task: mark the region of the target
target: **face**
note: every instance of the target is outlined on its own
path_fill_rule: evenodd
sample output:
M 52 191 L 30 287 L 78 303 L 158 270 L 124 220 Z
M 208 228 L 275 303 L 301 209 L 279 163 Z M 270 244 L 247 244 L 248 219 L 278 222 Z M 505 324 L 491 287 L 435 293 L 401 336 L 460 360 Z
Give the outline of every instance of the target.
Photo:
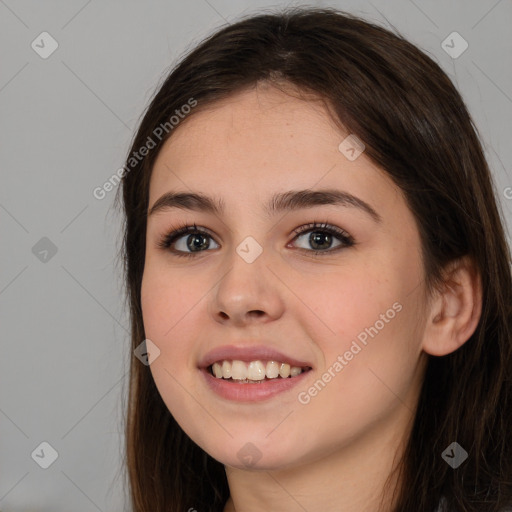
M 417 226 L 399 188 L 359 150 L 350 137 L 335 126 L 320 102 L 304 101 L 270 87 L 258 86 L 193 114 L 178 128 L 159 153 L 151 176 L 145 262 L 141 293 L 145 334 L 161 351 L 149 367 L 163 400 L 184 431 L 211 456 L 229 466 L 274 469 L 306 463 L 381 435 L 384 429 L 400 432 L 409 418 L 421 380 L 424 277 Z M 185 196 L 163 199 L 167 193 L 206 195 L 220 211 L 208 209 L 205 202 Z M 189 231 L 167 236 L 185 225 Z M 217 376 L 211 374 L 210 365 L 216 361 Z

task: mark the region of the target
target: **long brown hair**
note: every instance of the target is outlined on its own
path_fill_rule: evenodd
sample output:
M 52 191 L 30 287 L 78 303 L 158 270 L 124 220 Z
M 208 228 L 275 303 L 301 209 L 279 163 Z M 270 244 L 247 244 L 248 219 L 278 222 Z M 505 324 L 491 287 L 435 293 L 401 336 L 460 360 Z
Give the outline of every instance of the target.
M 477 330 L 458 350 L 444 357 L 430 356 L 413 427 L 401 464 L 401 485 L 396 490 L 396 512 L 433 512 L 443 496 L 450 511 L 495 512 L 512 500 L 512 294 L 511 257 L 504 231 L 504 221 L 495 198 L 496 191 L 475 126 L 459 93 L 437 63 L 400 35 L 335 9 L 302 7 L 250 16 L 217 31 L 184 57 L 163 82 L 148 107 L 133 140 L 122 178 L 124 237 L 121 258 L 124 265 L 127 300 L 131 316 L 131 352 L 145 339 L 140 293 L 145 257 L 145 242 L 150 178 L 153 164 L 162 145 L 174 132 L 169 119 L 184 105 L 198 102 L 187 117 L 205 107 L 263 81 L 292 84 L 304 92 L 312 92 L 327 103 L 335 121 L 366 144 L 365 154 L 402 189 L 421 235 L 426 290 L 430 293 L 442 286 L 445 266 L 467 255 L 475 264 L 482 279 L 483 308 Z M 132 356 L 126 420 L 126 460 L 133 512 L 221 511 L 229 495 L 224 466 L 199 448 L 180 428 L 160 397 L 148 367 Z M 455 440 L 470 454 L 467 460 L 454 471 L 440 455 Z M 133 160 L 133 154 L 150 142 L 154 145 L 143 158 Z M 167 123 L 165 132 L 154 130 Z

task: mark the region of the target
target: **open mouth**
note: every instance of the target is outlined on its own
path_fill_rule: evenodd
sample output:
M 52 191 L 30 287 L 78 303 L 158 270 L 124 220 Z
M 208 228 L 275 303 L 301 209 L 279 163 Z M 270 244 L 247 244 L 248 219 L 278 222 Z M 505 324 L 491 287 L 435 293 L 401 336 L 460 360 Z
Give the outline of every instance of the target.
M 268 361 L 256 360 L 248 362 L 239 360 L 221 360 L 214 363 L 207 368 L 207 371 L 216 378 L 234 383 L 251 384 L 256 384 L 273 380 L 291 379 L 311 370 L 309 366 L 302 367 L 296 366 L 291 366 L 290 364 L 271 360 Z

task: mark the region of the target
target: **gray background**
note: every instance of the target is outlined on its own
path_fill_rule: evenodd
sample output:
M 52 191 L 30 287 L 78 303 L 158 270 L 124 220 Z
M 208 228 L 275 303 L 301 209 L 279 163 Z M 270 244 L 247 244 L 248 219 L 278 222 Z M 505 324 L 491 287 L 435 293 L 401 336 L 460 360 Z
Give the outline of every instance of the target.
M 127 387 L 129 324 L 122 297 L 120 268 L 116 263 L 121 221 L 112 206 L 115 190 L 100 201 L 92 193 L 122 166 L 137 122 L 154 89 L 182 53 L 218 27 L 258 8 L 292 4 L 222 0 L 156 1 L 48 1 L 0 0 L 0 93 L 1 169 L 0 210 L 1 230 L 0 307 L 2 339 L 0 365 L 0 509 L 4 512 L 116 511 L 127 510 L 123 485 L 123 410 Z M 385 26 L 394 25 L 404 36 L 427 52 L 446 71 L 461 92 L 481 134 L 496 182 L 497 194 L 508 223 L 509 240 L 512 211 L 511 138 L 512 90 L 512 5 L 510 0 L 436 1 L 340 1 L 314 4 L 338 7 Z M 440 44 L 455 30 L 468 42 L 469 48 L 456 59 L 448 55 Z M 39 35 L 46 30 L 58 43 L 58 49 L 45 60 L 30 46 L 34 40 L 47 50 L 50 42 L 40 43 Z M 43 441 L 49 443 L 59 454 L 49 469 L 43 469 L 35 462 L 51 455 L 38 448 L 39 458 L 30 456 Z

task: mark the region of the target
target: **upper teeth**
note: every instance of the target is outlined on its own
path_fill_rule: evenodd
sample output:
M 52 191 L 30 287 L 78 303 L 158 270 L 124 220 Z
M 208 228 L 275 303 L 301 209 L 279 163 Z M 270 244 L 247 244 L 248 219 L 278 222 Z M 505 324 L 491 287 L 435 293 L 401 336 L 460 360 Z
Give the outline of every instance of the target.
M 213 363 L 212 368 L 215 377 L 227 379 L 231 378 L 235 380 L 264 380 L 266 377 L 270 379 L 280 377 L 285 378 L 297 376 L 305 370 L 303 368 L 287 364 L 274 361 L 264 361 L 258 360 L 248 363 L 238 360 L 229 361 L 224 359 L 223 361 Z

